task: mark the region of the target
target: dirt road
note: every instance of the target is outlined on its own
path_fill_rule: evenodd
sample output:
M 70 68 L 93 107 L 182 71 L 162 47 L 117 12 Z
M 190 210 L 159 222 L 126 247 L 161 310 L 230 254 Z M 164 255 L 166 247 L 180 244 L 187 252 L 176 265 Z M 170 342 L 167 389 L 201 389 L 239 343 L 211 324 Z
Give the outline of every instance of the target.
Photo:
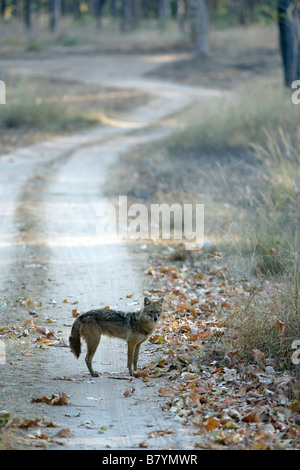
M 14 326 L 15 337 L 9 335 L 4 341 L 6 356 L 5 363 L 0 365 L 0 410 L 6 409 L 12 417 L 43 420 L 55 423 L 58 427 L 37 426 L 27 430 L 13 446 L 71 449 L 186 449 L 193 448 L 196 438 L 190 430 L 161 409 L 166 399 L 159 398 L 158 389 L 163 385 L 159 378 L 148 384 L 140 378 L 130 379 L 126 369 L 126 344 L 118 341 L 104 338 L 94 358 L 95 369 L 103 372 L 99 378 L 90 378 L 82 356 L 77 362 L 67 345 L 74 307 L 81 313 L 93 307 L 108 305 L 113 308 L 138 310 L 143 298 L 143 290 L 147 287 L 143 275 L 146 265 L 146 250 L 117 242 L 109 243 L 97 235 L 97 209 L 102 202 L 106 202 L 105 191 L 109 184 L 108 173 L 111 165 L 117 165 L 119 156 L 136 145 L 162 138 L 173 130 L 167 126 L 150 126 L 197 100 L 220 97 L 217 91 L 189 87 L 147 79 L 143 75 L 156 67 L 159 56 L 129 56 L 77 57 L 36 60 L 2 61 L 1 68 L 20 74 L 79 80 L 83 83 L 91 82 L 123 88 L 132 88 L 146 91 L 152 95 L 150 103 L 116 119 L 109 121 L 106 125 L 75 136 L 61 138 L 26 148 L 2 157 L 0 161 L 0 206 L 2 221 L 0 232 L 1 327 Z M 55 406 L 44 403 L 30 403 L 33 398 L 57 396 L 64 393 L 68 396 L 69 405 Z M 141 365 L 145 365 L 155 357 L 155 347 L 145 344 L 141 354 Z M 149 438 L 149 432 L 166 429 L 174 431 Z M 62 429 L 68 429 L 67 436 L 48 439 Z M 53 339 L 49 331 L 53 331 L 55 338 L 51 347 L 47 339 Z M 38 330 L 41 338 L 33 336 Z

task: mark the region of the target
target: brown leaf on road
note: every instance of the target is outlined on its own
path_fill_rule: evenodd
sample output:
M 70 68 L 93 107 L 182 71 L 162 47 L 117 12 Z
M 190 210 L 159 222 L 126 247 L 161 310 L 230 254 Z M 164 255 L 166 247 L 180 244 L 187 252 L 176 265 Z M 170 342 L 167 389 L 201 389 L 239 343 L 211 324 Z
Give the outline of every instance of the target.
M 139 445 L 140 448 L 148 448 L 149 447 L 149 443 L 146 441 L 142 441 Z
M 20 428 L 22 428 L 26 429 L 30 427 L 37 426 L 39 424 L 40 420 L 41 419 L 24 419 L 19 425 Z
M 258 415 L 256 411 L 250 411 L 249 413 L 245 415 L 242 419 L 243 422 L 251 423 L 252 422 L 259 423 L 259 419 Z
M 162 395 L 167 397 L 171 397 L 175 394 L 174 393 L 172 390 L 163 388 L 161 388 L 157 391 Z
M 203 340 L 204 339 L 208 338 L 210 336 L 211 332 L 207 330 L 208 331 L 200 331 L 198 334 L 198 338 Z
M 179 302 L 177 305 L 177 309 L 180 311 L 186 311 L 184 310 L 191 312 L 193 316 L 197 316 L 198 315 L 196 310 L 195 309 L 190 303 L 186 302 Z
M 133 387 L 130 391 L 128 388 L 126 388 L 123 394 L 126 398 L 130 396 L 134 393 L 135 389 Z
M 70 381 L 74 381 L 75 379 L 71 377 L 65 377 L 67 376 L 62 377 L 58 376 L 53 377 L 53 380 L 61 380 Z
M 264 442 L 260 440 L 261 441 L 258 441 L 252 445 L 251 450 L 268 450 L 269 448 L 268 444 L 267 444 Z
M 236 404 L 237 402 L 237 400 L 230 397 L 228 397 L 223 400 L 223 401 L 214 402 L 214 406 L 215 406 L 219 409 L 224 409 Z
M 40 398 L 33 398 L 31 401 L 31 403 L 45 403 L 51 405 L 59 405 L 57 406 L 65 405 L 69 405 L 70 403 L 65 393 L 62 393 L 60 396 L 52 395 L 51 398 L 46 398 L 48 397 L 44 396 Z
M 216 418 L 212 417 L 209 417 L 203 424 L 205 428 L 209 431 L 212 431 L 218 428 L 220 424 L 220 420 Z
M 72 435 L 71 431 L 67 428 L 65 428 L 61 429 L 61 430 L 57 432 L 55 436 L 57 437 L 61 437 L 66 438 L 73 436 Z
M 148 435 L 149 438 L 155 438 L 159 436 L 163 436 L 167 434 L 171 434 L 175 432 L 169 429 L 166 429 L 164 430 L 151 431 Z

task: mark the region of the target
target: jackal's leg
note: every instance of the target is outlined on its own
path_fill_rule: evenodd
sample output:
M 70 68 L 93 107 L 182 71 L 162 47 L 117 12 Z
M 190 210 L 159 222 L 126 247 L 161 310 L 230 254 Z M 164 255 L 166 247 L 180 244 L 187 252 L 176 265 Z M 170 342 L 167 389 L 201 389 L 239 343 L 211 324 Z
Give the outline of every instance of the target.
M 136 343 L 134 342 L 128 342 L 128 359 L 127 364 L 130 375 L 132 375 L 133 371 L 133 361 L 136 345 Z
M 98 377 L 100 374 L 92 369 L 92 360 L 95 353 L 97 349 L 101 336 L 100 332 L 95 332 L 95 330 L 90 334 L 85 335 L 85 338 L 87 346 L 87 353 L 85 359 L 88 369 L 93 377 Z
M 139 354 L 140 349 L 141 345 L 143 342 L 143 341 L 139 343 L 135 346 L 135 348 L 133 362 L 133 370 L 137 370 L 137 365 Z

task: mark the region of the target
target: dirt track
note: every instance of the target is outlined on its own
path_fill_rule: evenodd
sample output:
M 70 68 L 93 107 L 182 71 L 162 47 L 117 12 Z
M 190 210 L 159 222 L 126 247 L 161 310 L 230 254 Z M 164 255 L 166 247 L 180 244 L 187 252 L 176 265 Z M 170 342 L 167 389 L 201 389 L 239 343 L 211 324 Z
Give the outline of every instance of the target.
M 159 56 L 126 56 L 78 57 L 36 60 L 2 61 L 1 68 L 20 74 L 79 80 L 83 83 L 92 82 L 122 88 L 133 88 L 145 91 L 153 96 L 149 104 L 111 121 L 105 126 L 75 136 L 62 138 L 17 151 L 1 158 L 0 186 L 2 223 L 0 229 L 1 326 L 24 325 L 24 320 L 35 321 L 40 325 L 53 331 L 60 342 L 40 349 L 30 344 L 31 333 L 24 335 L 24 340 L 13 338 L 5 340 L 6 350 L 6 363 L 0 366 L 0 409 L 7 409 L 11 416 L 24 417 L 30 419 L 41 418 L 59 424 L 58 428 L 42 428 L 43 433 L 53 437 L 61 428 L 69 428 L 72 437 L 55 438 L 65 445 L 52 443 L 50 448 L 77 449 L 134 449 L 146 445 L 148 449 L 193 449 L 196 438 L 190 429 L 175 421 L 161 408 L 165 401 L 159 397 L 158 390 L 162 385 L 162 378 L 146 384 L 141 378 L 129 379 L 126 368 L 126 345 L 116 340 L 104 339 L 94 357 L 95 368 L 103 373 L 99 378 L 90 378 L 82 356 L 78 361 L 70 353 L 67 343 L 72 321 L 71 310 L 77 308 L 81 313 L 93 307 L 109 305 L 121 309 L 138 309 L 147 286 L 143 277 L 146 259 L 145 250 L 122 243 L 108 243 L 97 235 L 97 209 L 101 202 L 106 202 L 105 191 L 109 184 L 108 173 L 110 167 L 117 164 L 120 155 L 136 145 L 164 137 L 173 130 L 167 126 L 150 127 L 196 100 L 217 98 L 221 95 L 215 90 L 195 88 L 147 79 L 143 76 L 157 66 Z M 31 403 L 31 398 L 67 393 L 70 402 L 69 406 L 53 406 L 43 403 Z M 155 355 L 155 348 L 144 345 L 141 354 L 141 365 L 146 365 Z M 34 428 L 28 431 L 33 436 L 25 442 L 30 447 L 38 442 L 47 447 L 46 440 L 36 438 L 38 431 Z M 173 434 L 162 434 L 155 438 L 149 438 L 150 431 L 170 429 Z M 72 377 L 73 381 L 53 380 L 55 377 Z M 47 323 L 46 318 L 51 318 L 55 323 Z M 29 310 L 38 312 L 31 317 Z

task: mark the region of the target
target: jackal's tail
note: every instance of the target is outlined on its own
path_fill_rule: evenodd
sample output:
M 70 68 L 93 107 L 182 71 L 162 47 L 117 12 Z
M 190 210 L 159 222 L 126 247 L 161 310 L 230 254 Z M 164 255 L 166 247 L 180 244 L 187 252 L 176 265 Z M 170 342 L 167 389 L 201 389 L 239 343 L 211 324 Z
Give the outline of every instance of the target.
M 74 323 L 72 327 L 71 334 L 69 338 L 69 342 L 71 350 L 77 358 L 80 356 L 81 350 L 80 331 L 80 322 L 79 318 L 77 318 Z

